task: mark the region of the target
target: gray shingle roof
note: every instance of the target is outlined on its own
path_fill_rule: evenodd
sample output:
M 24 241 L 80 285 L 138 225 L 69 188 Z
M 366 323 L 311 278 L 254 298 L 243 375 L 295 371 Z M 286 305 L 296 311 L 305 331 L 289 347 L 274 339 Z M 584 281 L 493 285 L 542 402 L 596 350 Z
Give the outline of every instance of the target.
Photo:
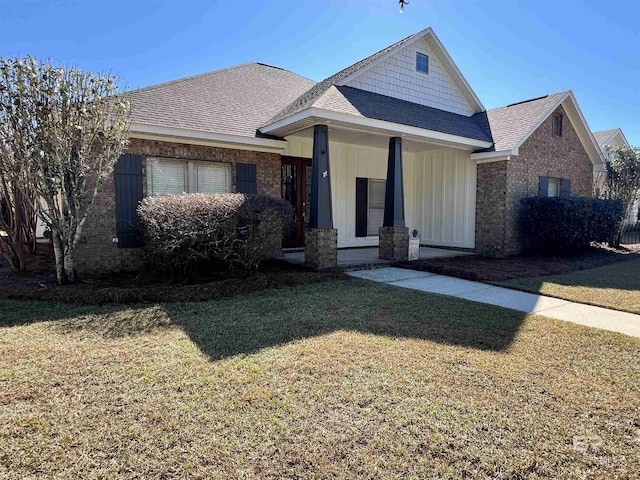
M 482 112 L 469 117 L 406 101 L 346 86 L 330 86 L 323 95 L 314 102 L 314 106 L 326 110 L 380 120 L 430 130 L 486 141 L 492 141 L 490 133 L 484 127 L 486 123 L 486 114 Z
M 255 137 L 258 128 L 314 85 L 314 81 L 282 69 L 258 63 L 250 63 L 156 85 L 129 92 L 128 97 L 132 106 L 132 122 L 251 137 Z
M 423 32 L 419 32 L 403 39 L 348 67 L 329 77 L 321 82 L 316 84 L 271 118 L 268 123 L 271 124 L 306 109 L 310 107 L 331 87 L 337 84 L 354 73 L 379 59 L 392 50 L 412 40 Z
M 519 145 L 543 119 L 550 115 L 562 98 L 567 96 L 568 91 L 542 97 L 487 111 L 487 116 L 493 137 L 494 145 L 491 150 L 500 151 L 509 150 Z
M 605 130 L 606 131 L 593 132 L 594 138 L 595 138 L 598 145 L 602 147 L 607 140 L 615 133 L 619 130 L 616 127 L 615 129 Z

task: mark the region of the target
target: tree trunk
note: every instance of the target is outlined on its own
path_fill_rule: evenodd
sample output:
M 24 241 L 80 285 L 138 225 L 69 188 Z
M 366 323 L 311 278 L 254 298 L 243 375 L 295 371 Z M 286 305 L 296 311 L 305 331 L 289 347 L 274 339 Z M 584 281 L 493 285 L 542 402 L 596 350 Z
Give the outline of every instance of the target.
M 64 252 L 64 270 L 66 278 L 69 283 L 77 283 L 77 274 L 75 266 L 75 249 L 72 245 L 67 247 Z
M 62 285 L 68 283 L 68 280 L 65 271 L 64 258 L 65 254 L 64 253 L 65 251 L 63 243 L 58 230 L 55 228 L 52 232 L 52 240 L 55 258 L 56 268 L 56 273 L 58 284 Z

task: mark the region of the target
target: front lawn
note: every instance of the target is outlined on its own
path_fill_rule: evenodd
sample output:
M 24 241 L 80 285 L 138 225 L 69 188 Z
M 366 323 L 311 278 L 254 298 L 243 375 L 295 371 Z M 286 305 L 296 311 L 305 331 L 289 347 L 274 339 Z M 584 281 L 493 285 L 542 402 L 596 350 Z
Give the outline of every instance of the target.
M 556 275 L 514 279 L 492 283 L 502 286 L 556 297 L 572 301 L 600 306 L 640 314 L 640 258 L 629 261 L 616 263 L 601 267 Z
M 523 314 L 515 311 L 358 280 L 336 281 L 259 292 L 207 302 L 124 307 L 75 306 L 35 301 L 0 300 L 0 478 L 395 478 L 633 478 L 640 469 L 640 339 Z M 586 452 L 574 450 L 574 436 L 580 445 L 593 445 Z
M 476 256 L 463 256 L 451 258 L 445 258 L 423 259 L 415 261 L 396 262 L 394 266 L 420 271 L 424 271 L 476 281 L 489 282 L 496 282 L 525 277 L 536 277 L 571 272 L 584 269 L 589 269 L 611 264 L 640 258 L 640 248 L 636 245 L 628 248 L 614 249 L 602 246 L 595 246 L 576 252 L 559 255 L 523 255 L 499 258 Z

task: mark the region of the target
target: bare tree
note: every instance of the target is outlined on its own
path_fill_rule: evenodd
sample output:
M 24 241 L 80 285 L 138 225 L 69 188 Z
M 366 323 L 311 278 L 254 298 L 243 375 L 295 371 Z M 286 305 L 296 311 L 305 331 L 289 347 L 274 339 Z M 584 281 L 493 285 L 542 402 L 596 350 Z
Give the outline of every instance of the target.
M 28 254 L 35 251 L 36 221 L 36 194 L 35 185 L 29 181 L 36 141 L 35 136 L 34 120 L 27 91 L 21 86 L 25 84 L 25 70 L 14 62 L 0 59 L 0 252 L 7 261 L 14 272 L 26 270 Z
M 120 91 L 115 77 L 87 72 L 74 68 L 58 67 L 49 62 L 43 62 L 28 57 L 2 61 L 20 73 L 15 75 L 17 84 L 13 90 L 18 91 L 30 118 L 28 130 L 32 142 L 28 183 L 33 185 L 43 204 L 37 203 L 38 214 L 51 230 L 58 283 L 76 282 L 75 254 L 89 210 L 103 184 L 112 173 L 115 163 L 126 146 L 128 139 L 128 104 Z
M 606 150 L 605 173 L 605 182 L 603 196 L 606 198 L 616 199 L 621 201 L 623 205 L 625 213 L 625 219 L 627 219 L 635 201 L 637 201 L 640 190 L 640 147 L 608 147 Z M 617 241 L 618 244 L 626 226 L 626 222 L 622 222 Z

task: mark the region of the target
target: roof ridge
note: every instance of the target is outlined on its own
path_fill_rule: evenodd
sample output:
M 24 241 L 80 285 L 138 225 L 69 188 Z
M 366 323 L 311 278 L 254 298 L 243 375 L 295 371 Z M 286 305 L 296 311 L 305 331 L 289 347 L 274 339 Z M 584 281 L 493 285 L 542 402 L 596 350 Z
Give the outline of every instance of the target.
M 258 65 L 283 71 L 293 74 L 310 81 L 314 81 L 313 80 L 286 69 L 279 67 L 259 62 L 246 62 L 244 63 L 219 69 L 188 76 L 151 85 L 133 90 L 128 93 L 147 91 L 162 87 L 164 87 L 175 84 L 194 79 L 224 72 L 252 65 Z
M 545 99 L 551 97 L 557 97 L 565 95 L 571 92 L 571 90 L 567 90 L 559 92 L 544 95 L 512 103 L 502 106 L 490 109 L 486 111 L 494 111 L 508 108 L 536 101 Z
M 162 87 L 201 77 L 203 77 L 212 74 L 226 71 L 253 64 L 258 62 L 247 62 L 245 63 L 216 70 L 205 72 L 198 74 L 192 75 L 150 85 L 133 90 L 131 92 L 138 92 L 152 90 L 156 88 Z

